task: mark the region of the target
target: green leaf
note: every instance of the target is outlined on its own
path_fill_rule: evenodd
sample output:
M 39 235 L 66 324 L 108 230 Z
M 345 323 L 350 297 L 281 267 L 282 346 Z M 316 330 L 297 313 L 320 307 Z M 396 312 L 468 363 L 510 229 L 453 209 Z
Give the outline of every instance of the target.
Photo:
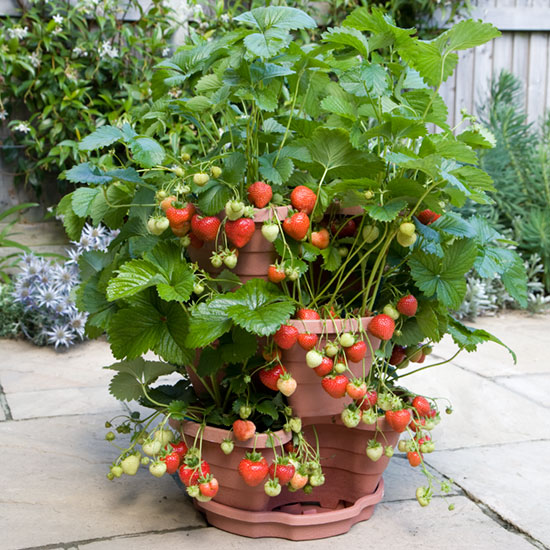
M 264 400 L 257 403 L 255 407 L 257 412 L 263 414 L 270 416 L 273 420 L 277 420 L 279 416 L 279 413 L 275 405 L 272 400 Z
M 224 158 L 223 165 L 223 180 L 233 184 L 238 184 L 242 179 L 246 170 L 247 164 L 245 156 L 240 152 L 235 152 Z
M 384 222 L 389 222 L 394 220 L 402 209 L 407 206 L 407 201 L 400 199 L 392 199 L 383 206 L 377 205 L 369 205 L 365 206 L 365 210 L 373 219 Z
M 426 337 L 435 342 L 439 341 L 441 337 L 439 330 L 439 321 L 436 313 L 429 302 L 422 302 L 416 316 L 416 320 L 420 329 L 425 336 Z
M 238 327 L 233 327 L 231 334 L 232 338 L 232 342 L 220 346 L 223 360 L 228 363 L 242 363 L 254 355 L 257 349 L 258 343 L 258 337 Z
M 526 308 L 528 303 L 527 278 L 525 267 L 521 258 L 518 254 L 514 252 L 514 258 L 513 262 L 509 264 L 501 275 L 501 279 L 508 293 L 519 303 L 522 308 Z
M 191 312 L 189 323 L 189 332 L 185 339 L 185 345 L 190 348 L 205 347 L 231 329 L 233 323 L 227 312 L 228 308 L 235 303 L 227 297 L 223 296 L 217 296 L 207 302 L 202 302 L 194 307 Z
M 340 266 L 342 262 L 342 258 L 338 252 L 337 248 L 333 246 L 328 247 L 320 251 L 321 255 L 323 258 L 323 268 L 327 270 L 332 272 L 337 270 Z
M 86 220 L 82 217 L 77 216 L 74 212 L 72 206 L 72 193 L 71 193 L 64 196 L 59 203 L 56 210 L 57 214 L 62 216 L 62 222 L 67 234 L 71 240 L 78 241 L 80 238 L 81 232 Z
M 111 182 L 113 178 L 106 174 L 87 161 L 86 163 L 82 163 L 73 167 L 69 170 L 65 172 L 65 178 L 74 183 L 102 184 Z
M 364 58 L 367 58 L 369 54 L 369 47 L 368 42 L 362 33 L 355 29 L 343 27 L 329 28 L 328 31 L 322 34 L 323 41 L 336 46 L 337 47 L 351 47 L 358 51 Z
M 252 279 L 232 294 L 233 304 L 227 308 L 227 313 L 237 325 L 254 334 L 265 336 L 272 334 L 289 318 L 295 308 L 294 303 L 287 297 L 273 284 L 260 279 Z
M 75 190 L 72 194 L 72 207 L 75 214 L 80 217 L 85 218 L 89 215 L 91 208 L 92 202 L 98 193 L 102 193 L 99 189 L 95 188 L 82 187 Z
M 275 165 L 275 161 L 277 157 L 277 152 L 272 153 L 262 155 L 259 159 L 260 168 L 259 168 L 261 175 L 267 180 L 275 184 L 282 184 L 287 182 L 294 170 L 294 165 L 291 159 L 280 155 Z
M 216 181 L 212 180 L 202 189 L 199 198 L 198 204 L 201 211 L 204 215 L 211 216 L 218 214 L 224 207 L 228 200 L 230 200 L 233 194 L 229 187 Z
M 145 137 L 135 137 L 129 144 L 130 150 L 132 151 L 133 157 L 139 164 L 145 168 L 151 168 L 159 164 L 161 164 L 165 157 L 165 152 L 162 146 L 158 142 L 151 138 Z
M 432 254 L 427 254 L 418 249 L 413 252 L 408 262 L 411 269 L 411 274 L 418 287 L 427 297 L 436 296 L 446 306 L 458 310 L 466 292 L 465 275 L 472 267 L 477 255 L 477 248 L 474 242 L 466 240 L 461 240 L 455 242 L 445 249 L 445 256 L 440 258 Z
M 118 180 L 123 182 L 141 184 L 144 182 L 143 181 L 135 169 L 130 167 L 131 168 L 120 169 L 116 169 L 106 172 L 106 175 L 112 177 L 110 178 L 114 181 Z
M 353 120 L 357 118 L 354 107 L 346 99 L 333 96 L 327 96 L 321 101 L 321 105 L 324 110 L 331 113 Z
M 452 212 L 447 212 L 429 226 L 435 229 L 459 237 L 473 238 L 475 235 L 475 231 L 471 225 L 457 214 Z
M 146 260 L 140 259 L 136 259 L 123 264 L 120 268 L 116 277 L 111 280 L 107 288 L 107 297 L 109 301 L 112 301 L 131 296 L 163 280 L 158 271 L 157 267 Z
M 205 347 L 200 353 L 199 362 L 197 368 L 197 374 L 202 377 L 213 375 L 217 373 L 223 366 L 223 361 L 220 349 L 209 347 Z
M 397 344 L 403 346 L 412 346 L 417 344 L 422 341 L 425 337 L 423 330 L 420 327 L 418 322 L 416 318 L 411 319 L 407 319 L 401 328 L 401 334 L 398 336 L 394 336 L 393 341 Z
M 124 135 L 120 129 L 112 126 L 102 126 L 89 135 L 85 137 L 79 145 L 79 150 L 84 151 L 96 150 L 97 149 L 108 146 L 124 138 Z
M 481 21 L 470 20 L 461 21 L 442 34 L 434 41 L 439 47 L 448 51 L 466 50 L 483 44 L 501 35 L 500 31 L 490 23 L 484 23 Z

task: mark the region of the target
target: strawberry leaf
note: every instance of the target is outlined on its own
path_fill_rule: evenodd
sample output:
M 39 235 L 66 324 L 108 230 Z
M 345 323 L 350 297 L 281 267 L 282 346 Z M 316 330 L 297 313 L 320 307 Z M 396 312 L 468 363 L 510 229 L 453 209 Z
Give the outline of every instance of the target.
M 89 151 L 94 150 L 108 146 L 124 138 L 123 132 L 118 128 L 111 126 L 102 126 L 89 135 L 85 137 L 79 145 L 79 151 Z
M 208 302 L 202 302 L 194 307 L 191 312 L 189 323 L 189 330 L 185 340 L 185 345 L 194 348 L 203 347 L 208 345 L 231 329 L 233 323 L 227 312 L 228 307 L 234 303 L 231 299 L 224 296 L 218 296 Z

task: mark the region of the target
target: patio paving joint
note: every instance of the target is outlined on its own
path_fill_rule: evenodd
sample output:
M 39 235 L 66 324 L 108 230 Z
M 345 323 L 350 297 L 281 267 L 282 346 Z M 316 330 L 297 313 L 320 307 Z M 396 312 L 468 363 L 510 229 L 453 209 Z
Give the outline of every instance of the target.
M 6 421 L 11 420 L 13 420 L 13 417 L 2 386 L 0 383 L 0 407 L 2 410 L 4 414 L 5 418 Z
M 205 525 L 203 526 L 187 526 L 170 529 L 152 530 L 134 533 L 126 533 L 114 535 L 107 537 L 100 537 L 69 542 L 64 542 L 21 548 L 17 550 L 57 550 L 61 549 L 68 550 L 80 549 L 80 545 L 86 545 L 99 542 L 115 541 L 119 539 L 137 538 L 139 537 L 153 535 L 160 535 L 181 532 L 188 532 L 197 530 L 206 529 L 210 526 Z

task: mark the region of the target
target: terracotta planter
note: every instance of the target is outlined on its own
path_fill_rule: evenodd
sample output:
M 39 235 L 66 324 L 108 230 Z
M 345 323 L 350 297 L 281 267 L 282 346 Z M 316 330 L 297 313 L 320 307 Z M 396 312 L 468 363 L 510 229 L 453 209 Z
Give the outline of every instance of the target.
M 238 466 L 245 453 L 254 446 L 254 439 L 244 442 L 234 441 L 236 449 L 229 455 L 225 455 L 220 448 L 220 443 L 229 436 L 229 431 L 208 426 L 204 429 L 202 444 L 202 457 L 209 463 L 212 473 L 219 481 L 220 489 L 214 500 L 218 503 L 244 510 L 265 510 L 270 508 L 270 498 L 265 494 L 263 483 L 255 487 L 247 486 L 238 472 Z M 199 427 L 198 423 L 190 422 L 181 422 L 170 420 L 170 425 L 184 435 L 188 445 L 193 443 Z M 268 439 L 267 435 L 259 434 L 255 441 L 255 448 L 262 453 L 268 463 L 271 463 L 274 457 L 273 451 L 267 447 Z M 281 430 L 272 434 L 276 445 L 288 442 L 291 438 L 291 434 L 289 434 Z
M 266 280 L 269 266 L 276 260 L 277 254 L 272 243 L 266 240 L 261 233 L 261 228 L 264 222 L 274 217 L 273 210 L 269 208 L 255 210 L 254 220 L 256 229 L 250 241 L 239 250 L 237 266 L 232 271 L 244 283 L 253 278 L 260 278 Z M 188 253 L 192 262 L 198 263 L 199 267 L 212 275 L 217 275 L 227 267 L 214 268 L 210 261 L 212 253 L 215 249 L 215 242 L 205 242 L 202 248 L 197 249 L 192 246 L 188 247 Z M 275 211 L 280 221 L 287 217 L 288 207 L 277 207 Z M 221 219 L 226 218 L 223 212 L 217 216 Z
M 282 350 L 282 363 L 297 381 L 298 385 L 294 394 L 287 399 L 295 414 L 303 419 L 313 417 L 328 416 L 340 414 L 344 407 L 351 403 L 352 399 L 348 397 L 337 399 L 331 397 L 323 390 L 320 377 L 306 363 L 306 351 L 296 344 L 289 350 Z M 359 328 L 359 321 L 355 319 L 341 320 L 290 320 L 287 324 L 293 325 L 301 332 L 311 332 L 319 335 L 318 349 L 322 349 L 329 340 L 334 340 L 337 334 L 346 331 L 357 332 Z M 354 376 L 360 378 L 367 375 L 370 369 L 371 356 L 370 349 L 363 361 L 358 363 L 348 362 L 348 365 Z M 381 341 L 369 335 L 370 343 L 374 351 L 378 349 Z M 365 331 L 372 317 L 361 318 L 361 325 Z
M 336 509 L 323 507 L 308 503 L 289 504 L 283 505 L 278 508 L 267 511 L 248 512 L 212 501 L 205 503 L 195 502 L 197 509 L 205 513 L 208 523 L 223 530 L 236 534 L 253 538 L 270 537 L 282 538 L 295 541 L 321 539 L 345 533 L 356 523 L 369 519 L 373 514 L 375 505 L 382 500 L 384 492 L 383 479 L 375 492 L 364 496 L 352 503 L 340 502 Z

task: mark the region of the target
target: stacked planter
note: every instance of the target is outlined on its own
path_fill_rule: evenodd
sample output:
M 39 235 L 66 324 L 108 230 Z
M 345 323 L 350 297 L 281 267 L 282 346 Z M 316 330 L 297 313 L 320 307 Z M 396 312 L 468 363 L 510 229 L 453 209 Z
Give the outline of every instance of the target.
M 269 448 L 266 435 L 258 435 L 256 439 L 245 442 L 235 441 L 235 450 L 228 457 L 220 450 L 220 443 L 231 436 L 230 431 L 206 427 L 203 434 L 202 454 L 219 481 L 220 491 L 210 502 L 195 501 L 196 508 L 205 513 L 210 524 L 226 531 L 250 537 L 278 537 L 293 540 L 312 540 L 345 533 L 356 523 L 370 518 L 376 505 L 383 497 L 383 473 L 389 461 L 385 455 L 376 462 L 371 461 L 365 453 L 368 441 L 375 439 L 385 446 L 396 446 L 400 434 L 391 429 L 383 418 L 375 425 L 361 424 L 353 430 L 344 426 L 340 418 L 341 411 L 352 401 L 349 397 L 334 399 L 323 390 L 320 377 L 306 365 L 306 351 L 296 345 L 289 350 L 282 350 L 281 362 L 298 384 L 295 393 L 287 399 L 295 415 L 301 418 L 306 438 L 313 443 L 318 436 L 321 464 L 326 482 L 308 495 L 301 491 L 291 492 L 285 487 L 278 497 L 267 497 L 262 484 L 256 487 L 247 486 L 238 473 L 238 466 L 246 451 L 255 447 L 269 462 L 273 460 L 273 451 Z M 243 283 L 253 278 L 267 279 L 268 267 L 278 258 L 273 245 L 263 237 L 260 230 L 263 222 L 273 217 L 275 213 L 269 209 L 256 210 L 254 219 L 256 230 L 250 242 L 239 250 L 239 260 L 234 272 Z M 287 322 L 301 331 L 318 334 L 320 349 L 329 340 L 334 340 L 339 333 L 348 331 L 365 335 L 370 318 L 356 320 L 291 320 Z M 211 266 L 210 257 L 215 248 L 215 243 L 206 243 L 201 249 L 189 249 L 191 260 L 213 276 L 222 271 Z M 371 360 L 371 351 L 378 349 L 380 341 L 369 336 L 369 351 L 363 361 L 358 363 L 348 362 L 348 367 L 356 378 L 366 378 Z M 195 437 L 199 426 L 193 422 L 172 423 L 174 428 L 179 429 L 188 441 Z M 280 431 L 273 434 L 276 444 L 283 444 L 291 439 L 291 434 Z M 286 217 L 288 208 L 282 207 L 274 210 L 280 221 Z

